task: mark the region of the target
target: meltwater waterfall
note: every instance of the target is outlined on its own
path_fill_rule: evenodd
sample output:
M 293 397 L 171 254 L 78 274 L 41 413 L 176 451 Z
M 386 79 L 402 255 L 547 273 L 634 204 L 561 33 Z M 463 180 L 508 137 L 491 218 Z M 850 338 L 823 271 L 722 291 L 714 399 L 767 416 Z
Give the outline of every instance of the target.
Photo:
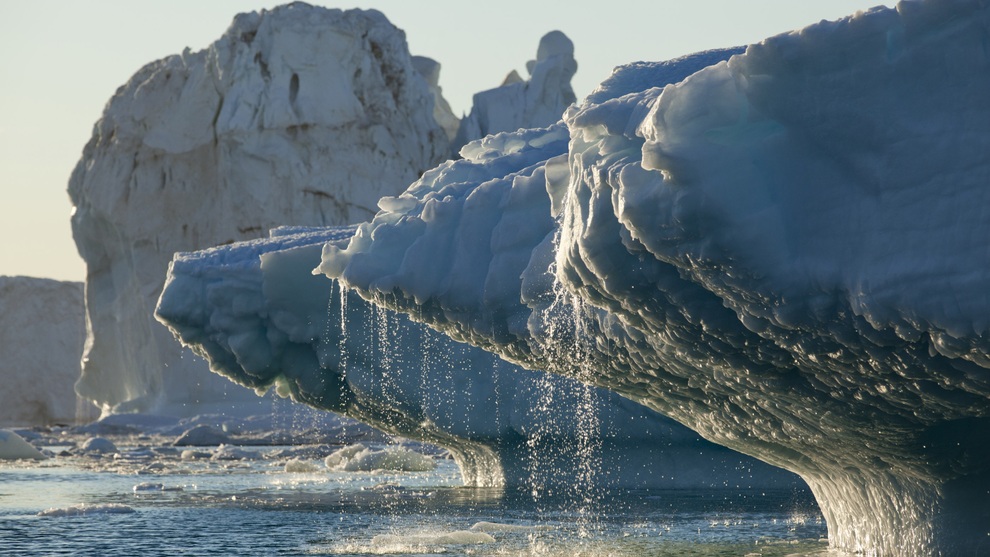
M 451 335 L 529 367 L 578 376 L 625 395 L 688 425 L 708 439 L 798 473 L 810 484 L 828 521 L 830 543 L 837 548 L 879 555 L 972 555 L 990 549 L 990 270 L 990 188 L 990 5 L 983 0 L 901 2 L 895 10 L 881 8 L 772 38 L 666 88 L 630 88 L 662 73 L 660 65 L 638 64 L 623 68 L 555 127 L 492 136 L 465 148 L 465 159 L 430 170 L 400 197 L 383 200 L 375 220 L 360 227 L 347 246 L 327 244 L 320 270 L 377 304 L 404 311 Z M 569 335 L 553 328 L 557 284 L 579 300 Z M 565 153 L 553 147 L 562 135 L 570 139 Z
M 354 231 L 352 227 L 312 229 L 291 228 L 277 229 L 270 238 L 175 256 L 156 314 L 180 340 L 208 359 L 214 371 L 240 384 L 261 391 L 274 387 L 279 393 L 316 408 L 338 412 L 397 435 L 445 446 L 457 461 L 466 485 L 524 487 L 538 496 L 610 487 L 732 489 L 801 487 L 798 477 L 703 440 L 685 427 L 620 396 L 557 376 L 521 369 L 473 346 L 456 342 L 401 315 L 371 304 L 310 271 L 319 264 L 323 245 L 329 241 L 346 241 Z M 589 454 L 591 444 L 596 449 L 593 464 Z

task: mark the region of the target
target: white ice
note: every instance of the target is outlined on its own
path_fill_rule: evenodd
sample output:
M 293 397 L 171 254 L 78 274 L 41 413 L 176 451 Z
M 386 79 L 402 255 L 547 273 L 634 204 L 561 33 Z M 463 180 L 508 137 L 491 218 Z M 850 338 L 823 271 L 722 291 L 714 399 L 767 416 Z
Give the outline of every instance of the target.
M 420 472 L 434 470 L 437 466 L 432 457 L 421 454 L 401 446 L 388 447 L 377 450 L 358 444 L 342 448 L 326 457 L 325 464 L 327 468 L 334 471 L 357 472 L 372 472 L 382 470 L 391 471 Z
M 654 79 L 649 65 L 629 65 L 613 83 L 624 96 L 614 98 L 607 84 L 554 127 L 492 136 L 462 149 L 466 160 L 433 169 L 392 201 L 344 247 L 328 243 L 320 269 L 378 304 L 411 313 L 435 327 L 528 366 L 568 374 L 638 399 L 716 441 L 799 473 L 809 482 L 829 523 L 830 542 L 841 549 L 888 555 L 973 554 L 986 544 L 990 514 L 990 296 L 988 191 L 990 180 L 990 7 L 978 0 L 907 2 L 772 38 L 670 85 Z M 566 151 L 555 147 L 560 136 L 570 138 Z
M 44 454 L 22 438 L 20 435 L 12 431 L 4 429 L 0 429 L 0 460 L 32 459 L 37 460 L 41 460 L 47 458 Z
M 326 240 L 350 238 L 353 228 L 302 229 L 298 227 L 274 230 L 272 238 L 176 255 L 156 312 L 180 340 L 211 361 L 213 370 L 260 392 L 270 388 L 313 407 L 342 413 L 403 437 L 440 445 L 449 450 L 459 465 L 466 484 L 522 486 L 541 489 L 579 484 L 593 487 L 787 487 L 801 485 L 796 477 L 705 441 L 682 426 L 622 397 L 560 377 L 513 367 L 492 354 L 451 340 L 398 314 L 376 308 L 354 294 L 344 293 L 325 277 L 312 275 Z M 539 133 L 550 149 L 566 149 L 566 138 L 559 129 Z M 403 199 L 385 198 L 382 205 L 402 204 Z
M 270 410 L 272 404 L 209 373 L 203 361 L 189 356 L 151 316 L 173 253 L 263 236 L 276 225 L 339 225 L 370 219 L 381 196 L 397 194 L 421 173 L 448 157 L 449 140 L 434 118 L 434 92 L 413 65 L 404 35 L 378 11 L 341 11 L 294 3 L 269 10 L 239 14 L 221 37 L 205 49 L 170 56 L 145 65 L 111 97 L 69 182 L 74 240 L 87 266 L 86 303 L 88 334 L 77 391 L 106 412 L 158 412 L 186 416 L 213 411 L 260 413 Z

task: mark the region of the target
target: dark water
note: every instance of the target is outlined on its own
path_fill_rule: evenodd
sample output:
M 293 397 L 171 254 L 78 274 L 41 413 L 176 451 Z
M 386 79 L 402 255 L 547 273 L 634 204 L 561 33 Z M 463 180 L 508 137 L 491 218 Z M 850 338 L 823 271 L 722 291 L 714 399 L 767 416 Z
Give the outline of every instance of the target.
M 454 462 L 442 459 L 434 472 L 401 473 L 333 472 L 323 469 L 304 474 L 284 472 L 284 461 L 257 460 L 184 462 L 176 458 L 90 459 L 75 457 L 36 462 L 0 463 L 0 555 L 347 555 L 392 554 L 415 555 L 680 556 L 818 555 L 825 551 L 825 525 L 809 493 L 801 491 L 759 491 L 736 493 L 717 491 L 635 491 L 598 493 L 576 488 L 574 496 L 535 499 L 523 493 L 457 487 L 459 479 Z

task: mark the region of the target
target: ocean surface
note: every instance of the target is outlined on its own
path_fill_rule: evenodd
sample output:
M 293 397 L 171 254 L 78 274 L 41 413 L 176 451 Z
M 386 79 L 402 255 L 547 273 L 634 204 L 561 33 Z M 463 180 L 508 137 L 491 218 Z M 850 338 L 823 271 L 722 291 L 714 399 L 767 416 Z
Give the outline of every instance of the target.
M 327 447 L 175 447 L 165 440 L 147 436 L 116 437 L 117 452 L 81 454 L 77 442 L 44 447 L 58 456 L 42 461 L 0 461 L 0 555 L 144 555 L 324 555 L 619 556 L 777 556 L 827 555 L 826 527 L 810 493 L 803 491 L 610 491 L 574 485 L 574 492 L 535 497 L 522 491 L 462 488 L 456 464 L 438 451 L 433 454 L 438 466 L 431 472 L 339 472 L 325 468 L 322 457 Z

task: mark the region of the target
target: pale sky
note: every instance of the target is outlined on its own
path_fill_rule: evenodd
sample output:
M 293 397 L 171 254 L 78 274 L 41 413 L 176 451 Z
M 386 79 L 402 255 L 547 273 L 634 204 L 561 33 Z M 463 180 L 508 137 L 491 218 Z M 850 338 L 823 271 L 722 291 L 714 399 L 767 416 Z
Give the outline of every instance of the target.
M 236 13 L 269 8 L 284 2 L 240 0 L 89 0 L 0 0 L 0 159 L 0 275 L 23 275 L 83 281 L 86 267 L 74 248 L 69 222 L 71 207 L 66 190 L 68 179 L 110 95 L 144 64 L 188 48 L 200 51 L 222 35 Z M 578 99 L 589 93 L 616 65 L 641 60 L 663 60 L 706 49 L 748 44 L 825 19 L 833 20 L 879 4 L 894 5 L 880 0 L 662 0 L 585 2 L 546 0 L 469 2 L 465 0 L 351 0 L 341 3 L 311 2 L 329 7 L 378 9 L 406 33 L 412 54 L 430 56 L 442 64 L 440 83 L 456 114 L 469 111 L 472 93 L 497 86 L 511 69 L 525 75 L 525 62 L 534 57 L 540 36 L 553 29 L 564 31 L 575 44 L 578 72 L 572 83 Z

